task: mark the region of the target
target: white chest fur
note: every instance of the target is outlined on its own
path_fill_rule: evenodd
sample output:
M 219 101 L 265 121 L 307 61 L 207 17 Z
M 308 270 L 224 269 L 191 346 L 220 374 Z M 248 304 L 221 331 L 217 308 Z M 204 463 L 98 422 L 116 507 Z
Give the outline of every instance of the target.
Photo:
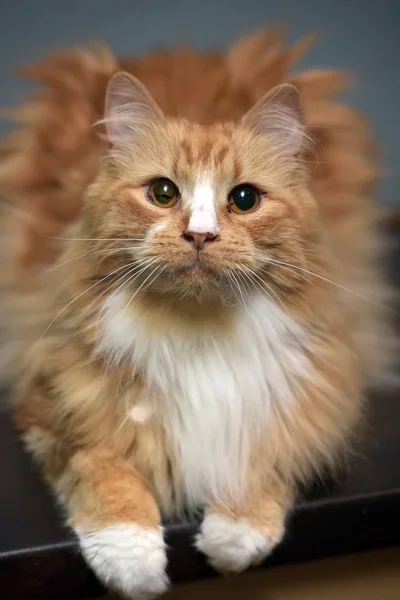
M 291 377 L 300 374 L 306 376 L 309 367 L 304 351 L 307 341 L 306 333 L 295 321 L 264 296 L 256 296 L 237 314 L 233 333 L 226 337 L 210 330 L 184 335 L 175 333 L 171 330 L 161 333 L 149 330 L 134 311 L 124 312 L 126 299 L 122 294 L 114 297 L 106 306 L 99 330 L 99 351 L 115 362 L 127 357 L 144 373 L 156 417 L 161 420 L 178 460 L 178 467 L 187 503 L 192 506 L 207 502 L 212 498 L 237 497 L 240 492 L 249 456 L 262 431 L 266 431 L 272 408 L 272 402 L 279 402 L 281 410 L 290 410 L 294 400 L 289 384 Z

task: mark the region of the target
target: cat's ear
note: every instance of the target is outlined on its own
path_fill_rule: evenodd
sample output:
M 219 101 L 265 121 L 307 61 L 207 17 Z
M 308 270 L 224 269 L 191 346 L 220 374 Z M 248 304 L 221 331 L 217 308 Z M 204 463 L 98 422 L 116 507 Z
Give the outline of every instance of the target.
M 278 149 L 291 155 L 297 155 L 303 143 L 306 132 L 301 100 L 299 91 L 294 85 L 288 84 L 283 84 L 274 88 L 269 92 L 243 117 L 242 122 L 245 126 L 258 133 L 266 134 L 273 139 Z
M 164 117 L 162 112 L 150 94 L 141 82 L 126 72 L 119 72 L 112 77 L 108 85 L 105 104 L 105 116 L 103 121 L 105 125 L 108 140 L 112 146 L 120 150 L 126 147 L 130 147 L 147 130 L 155 123 L 162 121 Z

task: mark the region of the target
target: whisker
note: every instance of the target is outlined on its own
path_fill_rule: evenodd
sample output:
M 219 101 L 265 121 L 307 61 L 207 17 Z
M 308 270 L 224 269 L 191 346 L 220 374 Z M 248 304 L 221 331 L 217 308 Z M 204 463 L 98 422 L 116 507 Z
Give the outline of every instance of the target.
M 136 279 L 138 277 L 145 271 L 153 265 L 156 261 L 156 259 L 149 259 L 148 263 L 144 265 L 143 263 L 137 266 L 137 270 L 135 267 L 134 271 L 128 279 L 127 281 L 122 283 L 111 295 L 109 299 L 109 301 L 115 296 L 124 284 Z
M 89 291 L 101 283 L 105 280 L 112 276 L 117 272 L 126 267 L 124 266 L 120 267 L 93 284 L 87 288 L 87 289 L 80 293 L 63 307 L 52 320 L 46 328 L 38 340 L 34 345 L 31 352 L 33 353 L 44 337 L 50 328 L 61 314 L 63 314 L 66 309 L 70 306 L 77 300 Z
M 229 278 L 233 281 L 236 286 L 238 290 L 242 301 L 241 303 L 244 309 L 246 308 L 246 304 L 243 296 L 241 287 L 234 273 L 231 271 L 232 272 L 228 272 L 228 274 Z
M 260 277 L 257 273 L 250 269 L 248 269 L 252 274 L 254 277 L 260 281 L 262 285 L 267 287 L 270 293 L 271 292 L 272 293 L 281 305 L 284 311 L 285 312 L 286 312 L 286 308 L 282 300 L 271 286 Z
M 237 273 L 239 280 L 240 281 L 246 286 L 247 294 L 248 298 L 251 294 L 251 290 L 250 286 L 248 282 L 252 283 L 251 279 L 248 278 L 245 269 L 242 267 L 235 267 L 238 268 L 240 272 L 238 273 Z
M 274 293 L 274 294 L 280 301 L 283 309 L 287 312 L 287 310 L 283 302 L 280 298 L 278 298 L 277 294 L 273 288 L 273 287 L 269 285 L 264 280 L 264 284 L 268 286 L 269 290 Z M 301 308 L 301 306 L 299 302 L 292 297 L 291 299 L 291 303 L 293 303 L 297 305 L 297 306 Z M 256 275 L 252 269 L 248 268 L 249 271 Z M 284 280 L 283 280 L 279 278 L 278 281 L 284 283 Z M 311 285 L 316 285 L 316 284 L 310 281 Z
M 262 261 L 279 266 L 282 268 L 290 269 L 291 268 L 308 274 L 326 282 L 342 290 L 382 308 L 392 311 L 398 314 L 394 309 L 386 305 L 371 299 L 351 289 L 341 285 L 323 276 L 298 266 L 287 263 L 282 261 L 278 261 L 274 259 L 261 258 Z M 305 277 L 304 279 L 308 281 Z
M 147 269 L 151 267 L 154 263 L 156 259 L 147 259 L 146 265 L 140 264 L 135 264 L 135 266 L 126 273 L 119 277 L 117 281 L 112 283 L 108 288 L 101 293 L 94 301 L 98 301 L 100 298 L 102 296 L 109 291 L 111 287 L 116 284 L 123 279 L 122 283 L 113 292 L 108 299 L 108 304 L 112 299 L 118 292 L 121 288 L 126 287 L 129 283 L 134 281 L 138 277 Z M 103 315 L 105 308 L 105 304 L 101 309 L 96 324 L 96 336 L 97 334 L 98 328 L 103 319 Z
M 244 273 L 253 284 L 261 291 L 266 294 L 269 299 L 274 302 L 273 298 L 270 292 L 272 292 L 278 300 L 282 306 L 282 310 L 287 314 L 287 310 L 283 302 L 276 293 L 271 286 L 270 286 L 251 269 L 247 267 L 247 270 L 242 269 Z
M 49 239 L 59 240 L 66 241 L 115 241 L 113 242 L 120 241 L 144 241 L 145 237 L 137 238 L 128 237 L 126 238 L 117 237 L 111 238 L 70 238 L 55 236 L 43 236 Z
M 158 269 L 154 277 L 147 284 L 143 290 L 142 288 L 142 292 L 138 298 L 139 299 L 143 297 L 143 296 L 146 292 L 161 275 L 165 270 L 167 267 L 166 265 L 163 267 L 158 267 Z M 152 289 L 152 293 L 155 292 L 159 293 L 160 292 L 162 293 L 163 290 Z
M 125 313 L 131 303 L 140 291 L 145 285 L 146 283 L 155 272 L 156 276 L 149 283 L 146 289 L 150 286 L 152 282 L 156 280 L 160 273 L 161 268 L 161 272 L 165 270 L 166 266 L 162 267 L 157 265 L 149 275 L 142 283 L 132 296 L 126 305 L 123 311 L 123 313 Z
M 236 291 L 237 284 L 235 282 L 231 277 L 229 273 L 227 273 L 227 276 L 229 281 L 231 285 L 231 289 L 234 295 L 239 306 L 244 306 L 242 301 L 240 297 L 238 295 Z
M 257 289 L 266 294 L 269 299 L 273 302 L 273 299 L 268 290 L 264 288 L 264 283 L 262 279 L 261 280 L 262 285 L 254 278 L 254 274 L 252 271 L 251 273 L 247 272 L 247 276 L 249 277 L 250 281 L 252 281 L 256 288 Z
M 106 257 L 125 250 L 132 250 L 134 248 L 126 247 L 124 248 L 117 248 L 111 249 L 107 248 L 92 250 L 88 252 L 79 255 L 73 258 L 58 264 L 46 270 L 46 272 L 50 272 L 62 267 L 81 258 L 91 255 L 96 254 L 106 253 Z
M 148 268 L 153 264 L 154 264 L 154 260 L 149 263 L 151 264 L 145 266 L 141 265 L 137 265 L 134 268 L 123 275 L 124 280 L 118 287 L 111 295 L 108 300 L 108 304 L 112 298 L 116 295 L 121 288 L 127 288 L 128 284 L 134 281 Z M 96 322 L 95 333 L 95 337 L 99 336 L 98 335 L 98 330 L 100 325 L 105 317 L 104 312 L 107 304 L 104 304 L 100 311 Z M 100 299 L 98 297 L 96 300 Z M 120 281 L 120 277 L 118 281 Z
M 136 260 L 124 266 L 124 268 L 128 270 L 126 273 L 122 273 L 115 281 L 113 281 L 102 291 L 86 306 L 81 315 L 86 315 L 90 310 L 94 303 L 95 303 L 112 288 L 116 285 L 123 279 L 131 273 L 137 268 Z
M 130 419 L 129 414 L 126 414 L 124 418 L 122 419 L 120 424 L 117 429 L 113 433 L 111 438 L 112 440 L 116 438 L 125 425 L 129 420 Z

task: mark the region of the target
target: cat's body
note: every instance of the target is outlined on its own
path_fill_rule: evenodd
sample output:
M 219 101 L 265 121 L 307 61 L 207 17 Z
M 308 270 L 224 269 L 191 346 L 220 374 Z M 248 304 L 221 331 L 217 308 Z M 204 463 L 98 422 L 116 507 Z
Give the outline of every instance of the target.
M 238 123 L 212 123 L 237 118 L 249 82 L 243 74 L 240 84 L 231 71 L 268 55 L 273 65 L 255 78 L 262 93 L 281 78 L 297 53 L 279 54 L 276 38 L 261 34 L 229 53 L 225 66 L 231 78 L 225 82 L 221 60 L 214 57 L 208 71 L 236 92 L 229 109 L 228 94 L 215 94 L 213 115 L 209 99 L 185 101 L 183 116 L 203 115 L 201 126 L 179 118 L 165 118 L 145 89 L 127 76 L 118 76 L 110 83 L 105 122 L 111 148 L 100 161 L 102 144 L 92 138 L 81 163 L 65 151 L 65 191 L 81 190 L 98 171 L 85 194 L 85 208 L 73 226 L 62 231 L 58 256 L 49 271 L 38 263 L 52 260 L 48 243 L 37 244 L 46 224 L 40 219 L 10 220 L 17 251 L 7 273 L 28 278 L 18 300 L 28 316 L 13 322 L 10 335 L 22 355 L 23 376 L 18 384 L 17 419 L 25 440 L 66 508 L 88 562 L 103 580 L 136 599 L 161 592 L 167 584 L 160 514 L 169 517 L 204 508 L 206 512 L 197 543 L 218 569 L 236 572 L 261 561 L 283 537 L 286 515 L 295 497 L 297 483 L 336 461 L 361 417 L 366 377 L 375 366 L 381 327 L 384 319 L 377 305 L 360 297 L 378 298 L 382 289 L 372 261 L 374 209 L 365 195 L 375 173 L 361 122 L 352 111 L 326 101 L 325 94 L 339 82 L 335 73 L 298 76 L 303 95 L 306 121 L 321 146 L 308 150 L 297 91 L 288 85 L 262 101 Z M 81 197 L 74 197 L 70 213 L 59 213 L 46 202 L 50 172 L 40 202 L 28 182 L 34 176 L 34 155 L 22 152 L 16 144 L 0 172 L 3 187 L 29 201 L 23 211 L 48 217 L 47 235 L 58 235 L 60 222 L 72 221 Z M 81 130 L 89 126 L 96 102 L 84 96 L 92 109 Z M 156 87 L 162 107 L 175 104 Z M 81 67 L 95 69 L 87 57 Z M 158 71 L 150 60 L 149 77 Z M 104 71 L 116 68 L 104 59 Z M 104 79 L 97 92 L 104 93 Z

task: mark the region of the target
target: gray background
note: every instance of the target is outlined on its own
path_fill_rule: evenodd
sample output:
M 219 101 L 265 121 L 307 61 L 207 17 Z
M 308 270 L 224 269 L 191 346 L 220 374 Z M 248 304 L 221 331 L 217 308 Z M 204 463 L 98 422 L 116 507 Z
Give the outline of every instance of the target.
M 0 9 L 0 106 L 19 103 L 28 85 L 13 76 L 13 68 L 38 58 L 50 50 L 76 44 L 84 44 L 97 39 L 104 41 L 116 52 L 125 55 L 144 52 L 150 49 L 175 46 L 184 40 L 190 41 L 197 49 L 225 48 L 241 35 L 268 24 L 281 23 L 288 27 L 290 41 L 316 30 L 325 35 L 302 62 L 301 67 L 345 67 L 355 72 L 359 82 L 359 88 L 349 94 L 349 99 L 368 116 L 382 149 L 382 159 L 385 173 L 379 196 L 386 203 L 400 202 L 397 146 L 400 129 L 398 114 L 400 107 L 400 80 L 399 73 L 400 51 L 400 0 L 146 0 L 1 0 Z M 8 125 L 1 123 L 0 133 L 4 133 Z

